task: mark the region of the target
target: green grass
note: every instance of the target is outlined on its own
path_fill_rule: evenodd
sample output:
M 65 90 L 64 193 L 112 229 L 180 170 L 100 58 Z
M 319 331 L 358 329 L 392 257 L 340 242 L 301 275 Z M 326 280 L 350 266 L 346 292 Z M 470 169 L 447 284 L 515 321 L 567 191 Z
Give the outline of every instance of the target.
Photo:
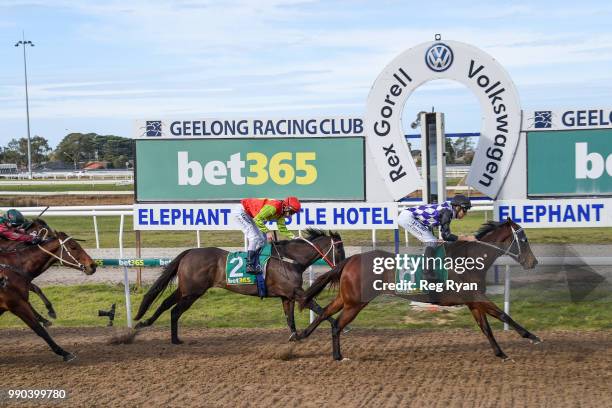
M 133 184 L 124 184 L 120 185 L 114 184 L 50 184 L 28 185 L 19 185 L 0 185 L 0 191 L 38 192 L 57 192 L 59 193 L 67 191 L 133 191 Z
M 587 330 L 612 329 L 612 297 L 609 292 L 590 298 L 599 299 L 574 303 L 560 296 L 556 300 L 533 296 L 533 292 L 514 289 L 511 314 L 515 320 L 530 330 L 557 329 L 576 329 Z M 211 289 L 181 318 L 181 325 L 192 327 L 233 327 L 282 328 L 286 326 L 280 299 L 263 299 L 235 294 L 222 289 Z M 53 322 L 55 327 L 104 326 L 107 320 L 97 317 L 98 309 L 108 309 L 113 302 L 117 304 L 117 326 L 125 326 L 125 311 L 123 289 L 120 285 L 97 284 L 76 286 L 45 286 L 44 291 L 54 304 L 59 318 Z M 477 328 L 467 308 L 449 312 L 417 311 L 410 309 L 407 301 L 393 297 L 379 297 L 362 311 L 352 326 L 370 328 Z M 10 313 L 6 313 L 0 320 L 0 328 L 24 327 L 23 323 Z M 145 291 L 141 289 L 134 292 L 131 298 L 134 316 Z M 296 312 L 297 324 L 301 329 L 308 324 L 308 311 Z M 319 304 L 326 305 L 334 293 L 326 291 L 318 298 Z M 44 306 L 34 294 L 30 298 L 37 311 L 44 312 Z M 169 311 L 159 319 L 157 326 L 169 327 Z M 503 325 L 494 319 L 489 320 L 499 330 Z M 502 304 L 501 296 L 491 296 L 498 305 Z
M 612 228 L 570 228 L 566 229 L 531 229 L 526 233 L 532 243 L 549 243 L 612 244 Z M 142 247 L 191 247 L 196 245 L 196 231 L 147 231 L 141 233 Z M 89 248 L 95 247 L 95 237 L 92 217 L 48 217 L 47 220 L 54 229 L 66 232 L 78 238 L 85 239 L 84 247 Z M 202 231 L 200 235 L 203 246 L 243 246 L 243 234 L 238 231 Z M 101 247 L 118 247 L 119 217 L 98 217 L 98 226 Z M 460 234 L 474 233 L 484 221 L 484 212 L 472 213 L 462 220 L 454 220 L 452 227 L 453 232 Z M 340 231 L 345 245 L 350 246 L 371 246 L 371 230 Z M 129 248 L 135 246 L 135 234 L 132 228 L 132 217 L 125 217 L 124 235 L 124 247 Z M 392 245 L 394 232 L 390 230 L 381 230 L 376 232 L 376 239 L 379 244 L 387 243 Z M 404 233 L 401 229 L 400 238 L 403 245 L 404 239 Z M 415 239 L 411 238 L 411 244 L 416 243 Z M 491 219 L 490 211 L 486 219 Z

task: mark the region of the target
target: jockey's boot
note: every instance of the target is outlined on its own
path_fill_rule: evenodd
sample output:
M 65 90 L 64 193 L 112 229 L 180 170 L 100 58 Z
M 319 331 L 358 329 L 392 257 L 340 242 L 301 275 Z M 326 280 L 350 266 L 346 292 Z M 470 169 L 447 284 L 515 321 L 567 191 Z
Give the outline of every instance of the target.
M 262 269 L 259 260 L 259 256 L 261 252 L 261 247 L 260 249 L 252 251 L 248 251 L 247 272 L 253 274 L 260 274 L 262 273 Z
M 256 274 L 256 271 L 255 266 L 253 262 L 254 258 L 253 254 L 257 252 L 255 251 L 250 250 L 248 251 L 247 252 L 247 261 L 246 272 L 252 274 Z

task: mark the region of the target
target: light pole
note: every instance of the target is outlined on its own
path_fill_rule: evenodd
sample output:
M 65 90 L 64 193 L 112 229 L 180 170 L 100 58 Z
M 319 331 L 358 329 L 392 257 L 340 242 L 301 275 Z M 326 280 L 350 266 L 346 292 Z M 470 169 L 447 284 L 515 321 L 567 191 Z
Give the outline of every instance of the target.
M 22 32 L 22 40 L 18 41 L 15 45 L 15 47 L 23 46 L 24 73 L 25 83 L 26 106 L 27 126 L 27 133 L 28 141 L 27 145 L 28 165 L 28 169 L 29 179 L 33 178 L 32 174 L 31 151 L 30 123 L 29 114 L 29 104 L 28 91 L 27 72 L 26 53 L 26 49 L 28 45 L 33 47 L 35 45 L 30 41 L 26 41 L 24 32 Z

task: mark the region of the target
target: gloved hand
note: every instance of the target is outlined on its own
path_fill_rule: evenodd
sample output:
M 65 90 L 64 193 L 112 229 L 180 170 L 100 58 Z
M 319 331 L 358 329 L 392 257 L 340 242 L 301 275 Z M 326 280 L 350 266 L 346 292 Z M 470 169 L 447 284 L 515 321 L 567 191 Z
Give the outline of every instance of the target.
M 41 238 L 37 236 L 32 239 L 31 244 L 36 245 L 40 244 L 42 242 L 42 238 Z

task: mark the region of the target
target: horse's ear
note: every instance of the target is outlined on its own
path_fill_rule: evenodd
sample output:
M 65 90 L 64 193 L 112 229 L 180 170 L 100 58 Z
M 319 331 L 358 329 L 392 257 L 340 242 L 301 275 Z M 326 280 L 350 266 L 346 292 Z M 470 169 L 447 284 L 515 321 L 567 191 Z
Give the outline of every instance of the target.
M 513 220 L 509 217 L 507 217 L 506 222 L 510 224 L 514 223 L 513 222 Z

